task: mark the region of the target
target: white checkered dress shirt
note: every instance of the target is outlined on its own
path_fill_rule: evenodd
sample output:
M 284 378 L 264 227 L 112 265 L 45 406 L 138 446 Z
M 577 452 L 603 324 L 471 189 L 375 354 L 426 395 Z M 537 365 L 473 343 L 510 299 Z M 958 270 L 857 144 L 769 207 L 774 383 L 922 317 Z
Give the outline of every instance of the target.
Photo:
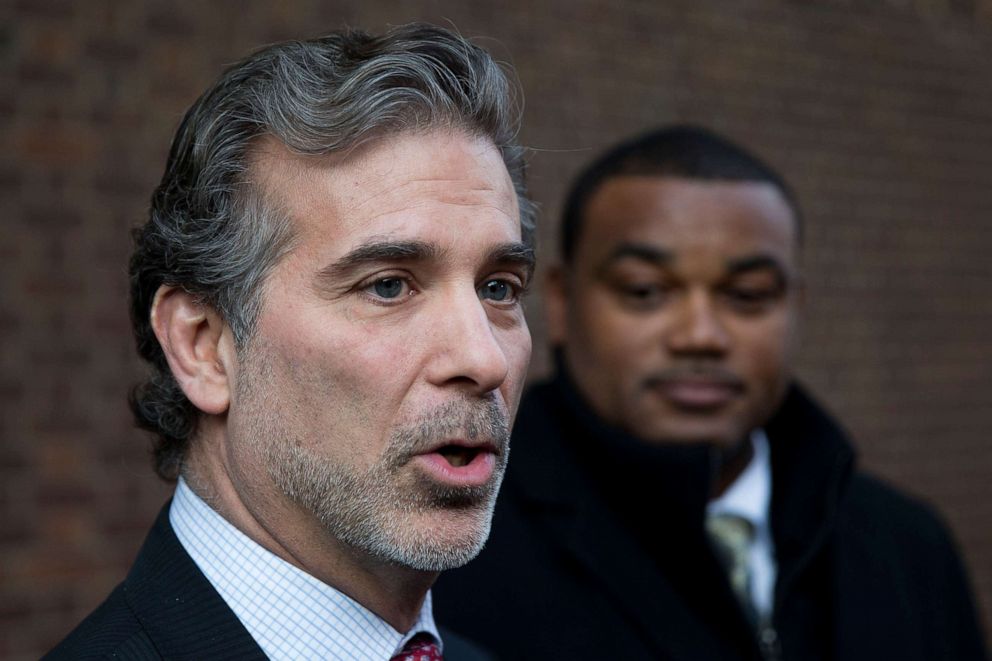
M 269 658 L 277 661 L 305 659 L 386 661 L 401 650 L 407 641 L 419 632 L 426 632 L 441 640 L 432 617 L 431 596 L 429 592 L 416 622 L 407 634 L 399 633 L 379 617 L 352 599 L 266 550 L 242 533 L 202 500 L 180 478 L 170 510 L 170 522 L 184 548 Z

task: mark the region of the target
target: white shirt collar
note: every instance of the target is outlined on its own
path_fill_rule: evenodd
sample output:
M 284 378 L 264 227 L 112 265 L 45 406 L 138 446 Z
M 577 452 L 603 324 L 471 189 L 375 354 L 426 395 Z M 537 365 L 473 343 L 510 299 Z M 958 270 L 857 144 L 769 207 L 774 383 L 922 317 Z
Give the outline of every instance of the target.
M 362 659 L 380 661 L 400 652 L 407 641 L 419 632 L 426 632 L 441 640 L 432 616 L 431 595 L 427 594 L 417 620 L 407 634 L 400 633 L 379 617 L 349 597 L 268 551 L 245 535 L 209 506 L 180 477 L 170 510 L 170 522 L 184 548 L 269 658 L 276 660 L 310 658 L 351 660 Z
M 771 495 L 771 468 L 769 442 L 763 430 L 759 429 L 753 432 L 750 441 L 754 450 L 750 461 L 744 470 L 723 494 L 708 503 L 707 510 L 708 515 L 723 514 L 730 514 L 747 519 L 757 531 L 766 528 L 768 524 Z

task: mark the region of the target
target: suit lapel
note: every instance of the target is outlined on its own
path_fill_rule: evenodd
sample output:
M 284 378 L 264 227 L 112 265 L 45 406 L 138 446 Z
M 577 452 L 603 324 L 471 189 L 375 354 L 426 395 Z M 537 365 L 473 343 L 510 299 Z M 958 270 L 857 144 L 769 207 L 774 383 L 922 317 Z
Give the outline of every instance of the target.
M 168 503 L 160 513 L 139 554 L 135 564 L 124 583 L 126 600 L 164 659 L 254 659 L 263 660 L 267 658 L 252 637 L 184 550 L 172 529 L 168 519 Z

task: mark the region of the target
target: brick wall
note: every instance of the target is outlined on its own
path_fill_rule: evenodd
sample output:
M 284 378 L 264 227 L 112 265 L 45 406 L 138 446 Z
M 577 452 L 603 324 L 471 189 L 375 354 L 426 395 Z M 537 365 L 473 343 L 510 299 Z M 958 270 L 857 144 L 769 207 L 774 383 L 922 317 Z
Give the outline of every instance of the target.
M 543 258 L 550 261 L 560 197 L 571 175 L 600 148 L 636 130 L 672 120 L 702 122 L 736 137 L 774 162 L 795 185 L 807 212 L 809 296 L 801 374 L 856 434 L 865 465 L 941 507 L 963 547 L 984 612 L 987 632 L 992 629 L 992 451 L 986 438 L 992 427 L 992 258 L 992 3 L 988 0 L 841 0 L 745 1 L 563 0 L 543 2 L 464 3 L 455 1 L 244 3 L 4 0 L 0 5 L 0 410 L 0 658 L 33 658 L 61 637 L 119 581 L 168 489 L 154 480 L 148 464 L 146 439 L 131 429 L 123 398 L 142 371 L 131 346 L 125 303 L 127 230 L 142 218 L 180 114 L 221 68 L 259 44 L 351 24 L 375 29 L 419 18 L 454 25 L 516 65 L 528 100 L 523 140 L 533 148 L 531 188 L 543 205 Z M 528 301 L 537 350 L 534 375 L 548 370 L 539 298 Z

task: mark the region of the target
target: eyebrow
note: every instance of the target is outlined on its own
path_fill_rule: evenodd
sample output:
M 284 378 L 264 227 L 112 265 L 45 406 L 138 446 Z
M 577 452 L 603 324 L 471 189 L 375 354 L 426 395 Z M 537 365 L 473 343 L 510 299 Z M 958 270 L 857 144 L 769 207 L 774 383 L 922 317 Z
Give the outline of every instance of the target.
M 533 274 L 536 262 L 536 256 L 533 248 L 523 243 L 515 242 L 497 246 L 491 250 L 487 257 L 486 263 L 505 265 L 514 265 L 521 266 L 526 270 L 528 278 Z
M 729 260 L 727 264 L 727 270 L 730 275 L 734 275 L 751 271 L 767 269 L 775 271 L 783 280 L 788 279 L 788 272 L 784 265 L 777 259 L 771 256 L 761 254 L 759 255 L 751 255 L 740 258 Z
M 399 241 L 373 239 L 358 246 L 337 260 L 321 269 L 317 275 L 318 281 L 332 283 L 347 279 L 350 275 L 368 265 L 386 262 L 404 262 L 439 260 L 448 251 L 432 243 L 417 240 Z M 528 277 L 532 274 L 536 263 L 535 251 L 530 247 L 522 243 L 515 242 L 495 246 L 484 259 L 487 264 L 510 264 L 523 266 L 527 271 Z
M 660 265 L 669 263 L 674 260 L 671 252 L 662 248 L 645 244 L 629 243 L 621 243 L 609 254 L 604 262 L 604 267 L 612 262 L 627 258 L 633 258 L 654 263 Z
M 394 241 L 373 239 L 358 246 L 337 260 L 321 269 L 317 275 L 319 281 L 334 282 L 344 279 L 357 270 L 367 265 L 384 262 L 404 262 L 436 259 L 440 257 L 443 251 L 437 245 L 422 241 Z
M 632 258 L 649 262 L 657 266 L 662 266 L 672 263 L 675 258 L 671 251 L 656 246 L 634 243 L 621 243 L 614 249 L 604 261 L 601 270 L 606 270 L 612 263 L 625 258 Z M 775 257 L 764 254 L 756 254 L 728 260 L 727 265 L 727 274 L 732 276 L 757 270 L 768 269 L 774 271 L 784 285 L 790 278 L 789 270 Z

